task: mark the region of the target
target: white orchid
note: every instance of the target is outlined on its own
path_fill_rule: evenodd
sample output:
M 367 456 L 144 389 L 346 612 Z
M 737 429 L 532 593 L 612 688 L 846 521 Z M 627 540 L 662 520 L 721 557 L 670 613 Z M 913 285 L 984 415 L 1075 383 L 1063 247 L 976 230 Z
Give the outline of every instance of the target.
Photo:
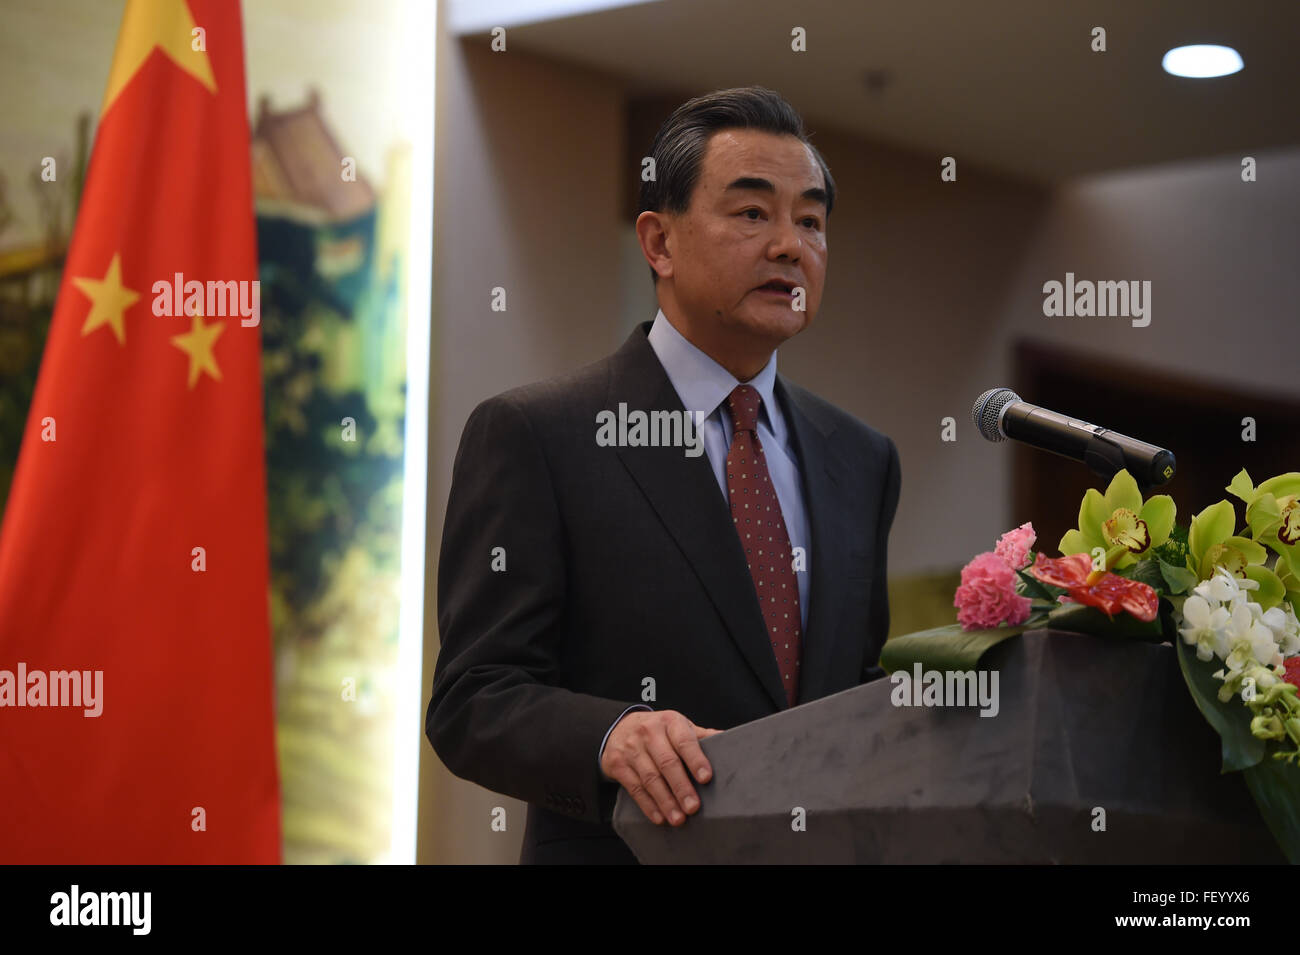
M 1180 628 L 1179 632 L 1187 644 L 1195 646 L 1198 659 L 1206 662 L 1217 656 L 1221 659 L 1227 656 L 1229 649 L 1226 630 L 1231 615 L 1227 609 L 1221 606 L 1212 606 L 1208 600 L 1196 593 L 1187 598 L 1183 605 L 1182 616 L 1187 626 Z
M 1249 600 L 1249 592 L 1260 587 L 1257 581 L 1235 576 L 1222 567 L 1216 567 L 1212 576 L 1198 584 L 1184 602 L 1181 611 L 1179 632 L 1186 643 L 1196 647 L 1198 659 L 1207 661 L 1215 657 L 1224 660 L 1226 673 L 1236 677 L 1248 668 L 1281 666 L 1285 655 L 1300 647 L 1300 622 L 1291 609 L 1274 608 L 1266 613 L 1258 603 Z
M 1240 671 L 1250 662 L 1269 666 L 1281 665 L 1283 660 L 1272 630 L 1260 620 L 1245 602 L 1235 602 L 1226 629 L 1229 652 L 1224 659 L 1228 671 Z
M 1238 578 L 1222 567 L 1217 567 L 1213 575 L 1199 584 L 1194 589 L 1194 593 L 1213 603 L 1230 604 L 1246 598 L 1245 591 L 1258 589 L 1259 582 L 1246 578 Z
M 1275 607 L 1263 613 L 1262 620 L 1272 631 L 1284 658 L 1300 654 L 1300 621 L 1290 603 L 1284 603 L 1283 607 Z

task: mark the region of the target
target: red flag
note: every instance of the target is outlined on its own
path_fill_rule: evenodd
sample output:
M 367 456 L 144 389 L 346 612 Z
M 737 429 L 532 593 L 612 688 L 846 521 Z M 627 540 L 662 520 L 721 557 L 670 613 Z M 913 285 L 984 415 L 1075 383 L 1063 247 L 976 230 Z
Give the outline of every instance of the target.
M 88 174 L 0 537 L 0 863 L 279 863 L 281 844 L 268 603 L 268 559 L 256 247 L 239 4 L 221 0 L 127 0 Z

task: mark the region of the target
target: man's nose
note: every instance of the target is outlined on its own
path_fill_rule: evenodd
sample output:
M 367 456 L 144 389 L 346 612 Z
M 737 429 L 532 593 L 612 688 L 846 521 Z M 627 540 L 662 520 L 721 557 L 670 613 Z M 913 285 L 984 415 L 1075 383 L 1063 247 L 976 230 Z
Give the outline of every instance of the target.
M 798 261 L 802 253 L 803 243 L 797 222 L 789 220 L 784 220 L 777 226 L 778 234 L 774 237 L 771 249 L 778 257 L 787 257 L 794 261 Z

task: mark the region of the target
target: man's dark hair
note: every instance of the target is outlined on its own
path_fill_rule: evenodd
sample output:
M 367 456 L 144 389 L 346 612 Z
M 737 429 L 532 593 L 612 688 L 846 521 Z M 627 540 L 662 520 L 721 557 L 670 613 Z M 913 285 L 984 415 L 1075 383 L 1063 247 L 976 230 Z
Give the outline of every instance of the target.
M 809 147 L 823 174 L 826 194 L 826 212 L 828 220 L 835 198 L 835 184 L 825 160 L 809 140 L 800 115 L 780 94 L 767 88 L 752 86 L 715 91 L 690 100 L 678 107 L 657 131 L 650 153 L 654 161 L 655 179 L 641 182 L 638 215 L 645 211 L 685 213 L 698 180 L 707 143 L 712 134 L 724 129 L 746 128 L 795 137 Z M 657 274 L 651 266 L 652 277 L 657 284 Z

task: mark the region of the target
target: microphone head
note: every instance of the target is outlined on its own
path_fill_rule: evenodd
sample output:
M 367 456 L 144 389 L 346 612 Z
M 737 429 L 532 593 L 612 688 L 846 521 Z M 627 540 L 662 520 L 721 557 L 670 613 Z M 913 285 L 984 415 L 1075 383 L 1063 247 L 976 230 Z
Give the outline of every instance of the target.
M 1018 394 L 1007 388 L 993 388 L 981 394 L 974 404 L 972 414 L 975 426 L 988 441 L 999 442 L 1007 439 L 1000 426 L 1001 415 L 1006 406 L 1013 402 L 1018 402 L 1022 400 Z

